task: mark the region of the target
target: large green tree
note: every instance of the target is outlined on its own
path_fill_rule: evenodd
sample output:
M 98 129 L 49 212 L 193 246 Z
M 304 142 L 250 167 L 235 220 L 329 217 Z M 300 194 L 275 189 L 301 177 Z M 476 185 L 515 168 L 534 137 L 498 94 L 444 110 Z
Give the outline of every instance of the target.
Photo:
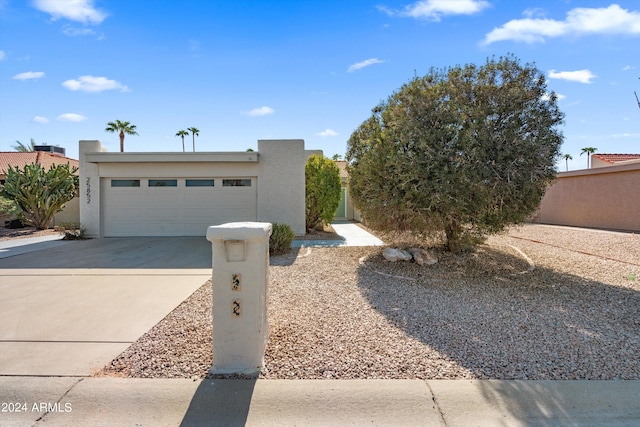
M 76 167 L 72 168 L 67 164 L 53 165 L 49 170 L 45 170 L 41 165 L 31 163 L 22 169 L 9 166 L 4 185 L 1 192 L 3 196 L 15 201 L 22 211 L 20 215 L 22 221 L 39 229 L 47 229 L 55 213 L 61 211 L 65 204 L 76 195 L 79 184 Z
M 105 131 L 112 133 L 119 132 L 120 148 L 120 152 L 124 152 L 124 144 L 125 134 L 132 135 L 138 135 L 136 129 L 136 125 L 131 124 L 129 121 L 123 121 L 117 120 L 114 122 L 108 122 Z
M 308 159 L 305 165 L 306 190 L 306 228 L 312 228 L 321 222 L 325 224 L 329 223 L 333 218 L 340 202 L 341 194 L 341 184 L 338 166 L 332 160 L 321 155 L 312 155 Z
M 511 56 L 489 59 L 483 66 L 469 65 L 431 71 L 423 77 L 415 77 L 375 108 L 372 115 L 354 131 L 348 142 L 347 158 L 350 177 L 350 193 L 364 220 L 372 227 L 383 230 L 427 232 L 444 232 L 449 250 L 459 252 L 467 244 L 479 241 L 484 235 L 499 232 L 509 225 L 525 221 L 538 206 L 547 186 L 555 179 L 555 166 L 563 138 L 558 126 L 563 122 L 563 114 L 558 110 L 556 94 L 547 92 L 544 74 L 531 64 L 522 65 L 518 59 Z

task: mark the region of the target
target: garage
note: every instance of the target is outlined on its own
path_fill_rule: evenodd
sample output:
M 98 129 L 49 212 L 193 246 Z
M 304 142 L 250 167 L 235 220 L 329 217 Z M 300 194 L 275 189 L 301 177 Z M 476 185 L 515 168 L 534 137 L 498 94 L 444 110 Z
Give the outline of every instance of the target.
M 101 181 L 102 207 L 103 205 L 102 224 L 105 237 L 144 236 L 205 236 L 207 227 L 228 222 L 257 220 L 257 177 L 203 177 L 175 178 L 169 177 L 147 178 L 103 177 Z
M 308 157 L 322 151 L 305 149 L 303 140 L 258 140 L 258 151 L 201 152 L 109 152 L 99 140 L 80 140 L 79 144 L 80 184 L 80 223 L 86 229 L 85 236 L 92 238 L 142 236 L 205 236 L 208 226 L 231 222 L 252 221 L 288 224 L 297 236 L 305 235 L 305 164 Z

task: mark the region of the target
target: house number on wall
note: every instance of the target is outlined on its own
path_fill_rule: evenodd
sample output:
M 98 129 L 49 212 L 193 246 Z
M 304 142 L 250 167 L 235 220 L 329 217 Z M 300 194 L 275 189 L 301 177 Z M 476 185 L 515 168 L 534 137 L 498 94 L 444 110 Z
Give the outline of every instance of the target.
M 86 196 L 87 204 L 90 204 L 91 198 L 91 192 L 90 181 L 90 177 L 87 177 L 86 182 Z
M 239 300 L 233 300 L 232 305 L 232 317 L 239 317 L 241 314 L 241 301 Z
M 232 291 L 241 291 L 241 275 L 239 274 L 233 274 L 232 279 L 232 283 L 231 287 Z

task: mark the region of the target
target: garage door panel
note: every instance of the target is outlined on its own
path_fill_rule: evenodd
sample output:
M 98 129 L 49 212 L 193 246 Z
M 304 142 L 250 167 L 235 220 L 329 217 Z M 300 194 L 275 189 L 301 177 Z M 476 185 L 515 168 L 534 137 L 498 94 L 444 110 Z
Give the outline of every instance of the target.
M 206 186 L 194 186 L 191 178 L 190 187 L 186 185 L 187 178 L 166 178 L 175 181 L 176 186 L 163 186 L 149 187 L 149 179 L 140 179 L 140 187 L 112 187 L 110 178 L 102 178 L 102 203 L 103 235 L 108 236 L 204 236 L 208 226 L 237 221 L 255 221 L 257 217 L 257 192 L 256 177 L 250 178 L 251 186 L 247 186 L 248 178 L 231 179 L 245 186 L 222 186 L 223 178 L 204 178 Z M 215 186 L 210 186 L 212 179 Z

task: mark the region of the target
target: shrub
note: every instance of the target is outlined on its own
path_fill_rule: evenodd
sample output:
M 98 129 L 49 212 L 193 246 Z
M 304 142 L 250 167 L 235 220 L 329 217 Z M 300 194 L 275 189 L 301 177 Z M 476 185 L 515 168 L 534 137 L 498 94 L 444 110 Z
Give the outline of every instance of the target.
M 286 253 L 291 249 L 291 244 L 295 235 L 295 234 L 289 225 L 285 224 L 273 223 L 272 226 L 272 232 L 269 241 L 269 251 L 270 255 L 278 255 Z
M 409 231 L 445 234 L 449 251 L 458 252 L 466 246 L 477 244 L 487 234 L 498 233 L 510 225 L 525 221 L 537 208 L 547 187 L 555 178 L 555 165 L 563 139 L 559 126 L 565 116 L 558 110 L 556 94 L 547 92 L 544 74 L 532 65 L 521 65 L 516 58 L 510 57 L 490 60 L 483 66 L 469 65 L 441 70 L 432 69 L 426 76 L 414 78 L 373 110 L 373 114 L 349 137 L 347 157 L 352 199 L 367 226 L 384 231 Z
M 341 184 L 338 166 L 330 159 L 320 155 L 311 155 L 307 161 L 305 167 L 305 175 L 306 183 L 305 187 L 306 197 L 306 226 L 309 230 L 314 227 L 319 223 L 327 224 L 331 222 L 337 210 L 341 197 Z
M 19 217 L 21 213 L 21 210 L 18 204 L 12 199 L 6 197 L 0 196 L 0 217 L 5 217 L 8 219 Z
M 54 228 L 58 231 L 64 234 L 63 240 L 81 240 L 85 239 L 86 228 L 82 227 L 79 223 L 71 222 L 65 222 Z

